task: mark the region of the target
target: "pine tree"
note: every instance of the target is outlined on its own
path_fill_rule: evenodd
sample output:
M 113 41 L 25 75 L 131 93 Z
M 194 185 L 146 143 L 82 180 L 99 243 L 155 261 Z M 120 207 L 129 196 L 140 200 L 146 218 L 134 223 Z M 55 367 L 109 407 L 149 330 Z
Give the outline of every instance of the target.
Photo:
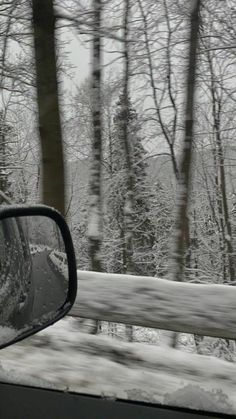
M 137 113 L 132 105 L 131 101 L 129 98 L 128 119 L 128 136 L 133 178 L 134 196 L 134 210 L 132 216 L 133 222 L 132 226 L 133 244 L 133 263 L 132 272 L 141 275 L 153 275 L 155 271 L 154 266 L 154 261 L 152 249 L 154 242 L 154 231 L 153 226 L 150 220 L 150 212 L 149 205 L 150 193 L 148 184 L 147 173 L 146 153 L 142 144 L 141 129 Z M 106 208 L 107 213 L 105 227 L 107 231 L 106 237 L 108 237 L 107 244 L 108 246 L 107 251 L 111 250 L 111 254 L 106 263 L 109 271 L 125 273 L 126 260 L 125 249 L 125 219 L 124 215 L 125 199 L 127 191 L 127 173 L 124 142 L 122 137 L 123 133 L 122 126 L 122 122 L 124 117 L 123 102 L 123 95 L 121 94 L 116 105 L 116 111 L 113 120 L 113 129 L 112 142 L 109 147 L 110 151 L 109 162 L 110 171 L 109 175 Z M 112 246 L 111 244 L 110 237 L 112 237 Z

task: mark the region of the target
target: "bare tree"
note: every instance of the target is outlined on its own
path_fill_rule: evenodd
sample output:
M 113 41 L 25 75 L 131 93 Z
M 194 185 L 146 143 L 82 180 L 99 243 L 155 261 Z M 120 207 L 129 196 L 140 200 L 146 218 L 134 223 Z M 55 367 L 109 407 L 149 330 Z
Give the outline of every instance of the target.
M 159 136 L 163 137 L 164 141 L 166 142 L 176 181 L 179 176 L 178 160 L 176 156 L 176 144 L 178 136 L 180 108 L 178 102 L 177 72 L 173 69 L 179 67 L 178 63 L 176 47 L 177 43 L 176 38 L 176 34 L 181 32 L 180 27 L 179 17 L 176 11 L 172 12 L 169 3 L 165 0 L 161 2 L 152 2 L 152 4 L 143 0 L 137 0 L 139 10 L 142 24 L 142 28 L 137 28 L 140 40 L 137 43 L 137 54 L 134 61 L 138 63 L 138 70 L 135 72 L 140 72 L 148 82 L 148 88 L 154 106 L 149 107 L 145 110 L 147 123 L 154 125 L 156 144 Z M 175 21 L 173 18 L 173 13 L 175 13 Z M 140 48 L 144 53 L 139 53 Z M 163 38 L 162 32 L 166 33 Z

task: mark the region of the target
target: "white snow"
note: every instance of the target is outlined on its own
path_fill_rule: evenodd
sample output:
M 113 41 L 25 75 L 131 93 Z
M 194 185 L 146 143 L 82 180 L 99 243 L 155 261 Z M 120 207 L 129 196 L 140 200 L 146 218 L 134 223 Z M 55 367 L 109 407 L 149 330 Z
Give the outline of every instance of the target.
M 184 332 L 201 334 L 205 336 L 222 337 L 236 339 L 236 312 L 235 308 L 236 296 L 236 288 L 226 285 L 181 283 L 158 278 L 92 272 L 86 271 L 78 271 L 78 290 L 76 302 L 70 313 L 75 316 L 86 318 L 104 320 L 109 322 L 126 323 L 140 326 Z
M 199 355 L 189 352 L 184 348 L 187 337 L 181 336 L 181 350 L 173 349 L 162 345 L 161 332 L 153 330 L 141 333 L 143 329 L 135 328 L 135 339 L 149 340 L 153 343 L 148 345 L 138 342 L 128 343 L 123 341 L 119 327 L 116 328 L 118 339 L 100 335 L 96 336 L 85 333 L 82 321 L 68 316 L 53 326 L 11 347 L 1 350 L 0 355 L 0 380 L 39 386 L 54 387 L 59 389 L 100 395 L 106 397 L 165 403 L 221 412 L 236 413 L 236 364 L 205 355 Z M 139 277 L 78 271 L 78 295 L 75 309 L 70 313 L 86 317 L 92 316 L 114 322 L 120 321 L 148 326 L 173 325 L 182 326 L 189 331 L 200 327 L 201 331 L 211 330 L 213 336 L 220 330 L 233 335 L 235 322 L 235 290 L 227 286 L 182 284 L 154 278 Z M 147 338 L 152 332 L 152 339 Z
M 82 332 L 82 326 L 73 318 L 67 317 L 55 325 L 30 338 L 0 352 L 0 361 L 2 368 L 0 375 L 2 381 L 20 382 L 40 386 L 51 386 L 59 389 L 100 395 L 104 397 L 119 398 L 174 404 L 231 413 L 233 411 L 236 415 L 236 397 L 235 393 L 236 379 L 236 365 L 216 358 L 193 354 L 156 345 L 147 345 L 140 343 L 125 343 L 106 337 L 89 335 Z
M 39 244 L 41 245 L 32 243 L 30 245 L 30 251 L 31 255 L 35 255 L 37 253 L 41 253 L 46 250 L 50 250 L 52 249 L 47 246 L 42 244 Z
M 2 303 L 6 297 L 7 295 L 8 297 L 9 289 L 9 285 L 10 287 L 9 280 L 10 279 L 5 280 L 5 279 L 4 277 L 4 281 L 0 281 L 5 283 L 2 285 L 3 284 L 1 283 L 0 294 L 0 302 L 2 306 Z
M 13 339 L 17 337 L 18 331 L 15 329 L 10 327 L 4 326 L 0 326 L 0 344 L 2 344 L 4 342 L 8 342 Z

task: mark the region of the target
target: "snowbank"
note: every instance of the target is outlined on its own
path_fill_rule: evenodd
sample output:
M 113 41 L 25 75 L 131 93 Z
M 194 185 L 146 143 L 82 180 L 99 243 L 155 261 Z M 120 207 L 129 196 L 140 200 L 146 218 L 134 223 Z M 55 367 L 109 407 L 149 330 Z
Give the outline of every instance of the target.
M 199 408 L 211 409 L 220 412 L 236 413 L 236 399 L 235 395 L 236 377 L 236 365 L 216 358 L 198 355 L 155 345 L 147 345 L 139 343 L 126 343 L 102 336 L 95 336 L 80 332 L 78 322 L 74 319 L 67 317 L 48 329 L 16 345 L 5 349 L 0 352 L 1 372 L 1 380 L 9 382 L 12 370 L 12 382 L 18 382 L 27 383 L 39 386 L 52 386 L 60 389 L 100 395 L 105 397 L 131 399 L 154 402 L 177 404 Z M 195 404 L 191 404 L 194 397 Z

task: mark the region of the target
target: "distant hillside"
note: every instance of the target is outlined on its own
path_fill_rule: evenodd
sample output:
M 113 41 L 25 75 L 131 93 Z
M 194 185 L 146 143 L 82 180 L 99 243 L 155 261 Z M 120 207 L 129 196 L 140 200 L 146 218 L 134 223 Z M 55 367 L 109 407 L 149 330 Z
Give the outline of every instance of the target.
M 89 171 L 90 163 L 88 159 L 87 159 L 70 162 L 68 166 L 68 198 L 70 201 L 72 195 L 71 207 L 74 214 L 76 213 L 79 219 L 79 213 L 82 207 L 84 208 L 85 202 L 87 198 L 87 192 L 89 177 Z M 205 176 L 207 176 L 209 188 L 213 188 L 214 176 L 214 166 L 213 153 L 211 149 L 206 148 L 202 150 L 194 153 L 193 164 L 193 171 L 194 189 L 200 192 L 206 188 Z M 166 155 L 161 155 L 156 157 L 151 157 L 147 159 L 148 167 L 148 174 L 151 184 L 158 181 L 165 185 L 166 188 L 175 189 L 175 178 L 170 157 Z M 227 192 L 230 194 L 236 190 L 236 147 L 232 147 L 225 150 L 225 165 Z
M 172 164 L 169 156 L 163 155 L 163 156 L 153 157 L 147 158 L 148 168 L 148 173 L 152 182 L 158 179 L 165 182 L 169 182 L 173 177 L 173 173 Z M 68 181 L 70 184 L 71 180 L 76 184 L 78 188 L 83 188 L 87 185 L 89 177 L 89 172 L 90 162 L 88 158 L 83 160 L 79 160 L 68 163 Z

